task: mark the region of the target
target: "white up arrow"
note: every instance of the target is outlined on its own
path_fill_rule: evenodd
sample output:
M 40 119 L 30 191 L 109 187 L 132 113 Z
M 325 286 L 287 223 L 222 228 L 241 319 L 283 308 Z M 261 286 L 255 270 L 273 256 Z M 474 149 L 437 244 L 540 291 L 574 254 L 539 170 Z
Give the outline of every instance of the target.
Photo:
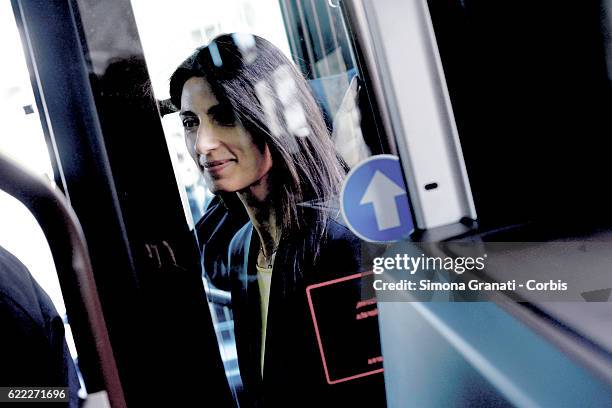
M 360 202 L 361 205 L 372 203 L 373 205 L 379 231 L 397 227 L 401 225 L 399 213 L 396 203 L 395 197 L 405 195 L 407 192 L 381 172 L 377 170 L 371 180 Z

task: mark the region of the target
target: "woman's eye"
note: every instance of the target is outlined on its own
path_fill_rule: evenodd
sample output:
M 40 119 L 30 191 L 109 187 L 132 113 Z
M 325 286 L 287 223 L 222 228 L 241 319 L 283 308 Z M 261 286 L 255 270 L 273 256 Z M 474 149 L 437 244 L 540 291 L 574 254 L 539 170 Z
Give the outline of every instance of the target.
M 184 129 L 189 130 L 195 128 L 198 124 L 198 123 L 197 119 L 193 118 L 184 118 L 182 121 Z

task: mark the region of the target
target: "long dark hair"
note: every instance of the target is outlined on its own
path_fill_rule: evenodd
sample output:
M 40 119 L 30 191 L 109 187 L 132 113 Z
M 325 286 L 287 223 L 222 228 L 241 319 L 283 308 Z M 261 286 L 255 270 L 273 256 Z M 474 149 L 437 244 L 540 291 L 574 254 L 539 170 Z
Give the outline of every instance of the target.
M 345 172 L 342 162 L 335 150 L 321 112 L 304 77 L 278 48 L 263 38 L 248 34 L 225 34 L 217 37 L 207 46 L 198 49 L 177 68 L 170 80 L 171 101 L 179 109 L 183 85 L 190 77 L 202 77 L 207 80 L 219 102 L 233 108 L 236 122 L 242 125 L 252 136 L 259 147 L 267 145 L 272 155 L 272 189 L 270 202 L 280 223 L 282 239 L 294 239 L 314 231 L 314 238 L 303 242 L 316 258 L 331 216 L 328 210 L 311 211 L 308 207 L 324 207 L 336 201 Z

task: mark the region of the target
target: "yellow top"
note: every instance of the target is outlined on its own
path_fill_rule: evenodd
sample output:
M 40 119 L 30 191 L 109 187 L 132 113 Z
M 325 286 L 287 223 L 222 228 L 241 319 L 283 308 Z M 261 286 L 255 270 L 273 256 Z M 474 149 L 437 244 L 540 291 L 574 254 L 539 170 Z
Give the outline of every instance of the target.
M 261 345 L 261 374 L 263 379 L 263 373 L 265 349 L 266 334 L 268 310 L 270 291 L 272 272 L 272 268 L 263 268 L 256 264 L 258 285 L 259 287 L 261 311 L 262 334 Z

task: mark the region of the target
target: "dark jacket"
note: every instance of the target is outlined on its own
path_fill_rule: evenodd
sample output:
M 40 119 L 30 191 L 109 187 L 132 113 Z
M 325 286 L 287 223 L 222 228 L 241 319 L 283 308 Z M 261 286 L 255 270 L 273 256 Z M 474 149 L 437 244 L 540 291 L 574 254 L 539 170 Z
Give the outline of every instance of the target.
M 0 246 L 0 386 L 59 387 L 69 387 L 70 400 L 69 407 L 78 407 L 78 395 L 79 383 L 74 365 L 65 341 L 64 324 L 48 296 L 33 278 L 25 266 L 15 257 Z M 51 404 L 50 406 L 67 405 L 65 404 Z
M 261 317 L 259 291 L 255 266 L 259 249 L 259 240 L 250 221 L 236 233 L 229 247 L 229 269 L 239 367 L 244 385 L 246 399 L 242 405 L 249 407 L 306 406 L 329 407 L 385 407 L 383 374 L 377 374 L 336 384 L 328 384 L 326 378 L 306 292 L 307 286 L 362 272 L 361 244 L 358 238 L 337 221 L 331 219 L 316 259 L 307 244 L 319 239 L 311 232 L 307 232 L 302 236 L 285 237 L 280 242 L 273 268 L 269 304 L 263 378 L 262 382 L 260 362 L 261 351 Z M 358 279 L 349 300 L 335 296 L 330 307 L 345 307 L 354 308 L 354 298 L 361 296 Z M 359 341 L 350 341 L 339 346 L 344 348 L 359 347 Z M 335 333 L 340 335 L 344 329 L 342 322 L 338 322 Z M 378 345 L 378 332 L 374 330 L 367 336 L 375 336 Z M 327 333 L 328 338 L 335 339 L 334 333 Z
M 249 220 L 245 210 L 241 203 L 234 204 L 232 211 L 228 211 L 228 204 L 223 202 L 220 196 L 216 195 L 209 204 L 203 216 L 198 222 L 195 229 L 201 252 L 201 261 L 203 269 L 206 275 L 215 287 L 224 290 L 229 290 L 229 278 L 227 266 L 227 261 L 228 245 L 238 230 L 244 226 Z

